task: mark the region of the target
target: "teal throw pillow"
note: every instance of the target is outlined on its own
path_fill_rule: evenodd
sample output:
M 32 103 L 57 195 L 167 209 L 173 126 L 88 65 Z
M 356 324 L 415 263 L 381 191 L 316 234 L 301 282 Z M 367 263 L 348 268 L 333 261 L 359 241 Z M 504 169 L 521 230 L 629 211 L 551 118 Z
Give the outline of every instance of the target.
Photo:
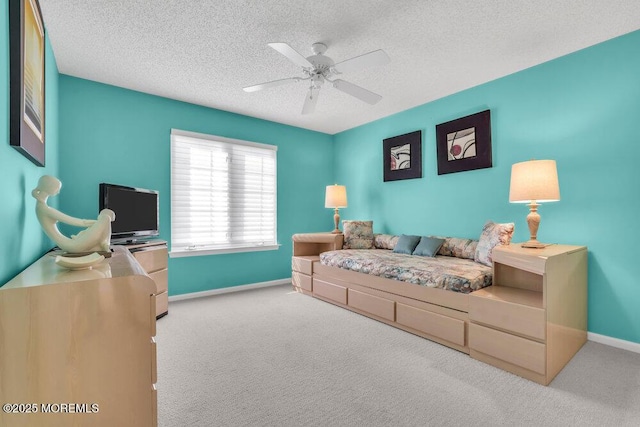
M 418 244 L 420 240 L 421 236 L 405 235 L 403 233 L 400 237 L 393 251 L 394 253 L 398 253 L 407 254 L 411 255 Z
M 422 236 L 417 246 L 411 254 L 415 255 L 430 257 L 434 257 L 440 248 L 443 244 L 445 240 L 439 238 Z

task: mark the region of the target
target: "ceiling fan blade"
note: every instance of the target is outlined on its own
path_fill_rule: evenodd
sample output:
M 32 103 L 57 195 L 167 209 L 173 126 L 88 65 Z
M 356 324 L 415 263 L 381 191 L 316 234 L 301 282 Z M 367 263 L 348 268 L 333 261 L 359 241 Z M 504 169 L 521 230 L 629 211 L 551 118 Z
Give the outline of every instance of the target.
M 333 80 L 333 86 L 337 89 L 341 91 L 357 98 L 371 105 L 375 104 L 381 100 L 383 96 L 381 96 L 361 87 L 349 82 L 339 79 Z
M 356 71 L 364 68 L 381 65 L 388 63 L 390 59 L 386 53 L 382 50 L 376 50 L 338 63 L 333 66 L 334 71 L 341 73 Z
M 303 56 L 286 43 L 277 42 L 279 43 L 268 43 L 268 47 L 269 46 L 280 53 L 288 58 L 291 62 L 304 68 L 313 68 L 313 64 L 312 64 Z
M 245 87 L 242 89 L 246 92 L 253 92 L 265 89 L 282 85 L 290 83 L 297 82 L 301 80 L 300 78 L 287 78 L 263 83 L 251 86 Z
M 309 90 L 305 99 L 302 112 L 303 115 L 314 113 L 319 93 L 319 89 L 314 89 L 312 86 Z

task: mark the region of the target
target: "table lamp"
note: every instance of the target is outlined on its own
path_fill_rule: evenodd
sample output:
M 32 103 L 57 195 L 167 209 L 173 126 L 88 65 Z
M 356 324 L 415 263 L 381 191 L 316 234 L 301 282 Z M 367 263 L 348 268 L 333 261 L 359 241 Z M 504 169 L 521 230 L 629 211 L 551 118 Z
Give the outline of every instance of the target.
M 540 215 L 536 212 L 540 202 L 548 202 L 560 200 L 560 195 L 556 164 L 555 160 L 533 160 L 512 164 L 509 200 L 512 203 L 527 203 L 531 211 L 527 216 L 527 221 L 530 233 L 530 240 L 522 244 L 522 247 L 529 248 L 544 248 L 547 244 L 540 243 L 537 239 L 537 233 L 540 222 Z
M 325 202 L 325 208 L 335 208 L 334 219 L 335 228 L 332 232 L 333 234 L 337 234 L 341 233 L 340 229 L 338 228 L 340 219 L 339 212 L 339 208 L 347 208 L 347 198 L 346 187 L 342 185 L 330 185 L 326 187 Z

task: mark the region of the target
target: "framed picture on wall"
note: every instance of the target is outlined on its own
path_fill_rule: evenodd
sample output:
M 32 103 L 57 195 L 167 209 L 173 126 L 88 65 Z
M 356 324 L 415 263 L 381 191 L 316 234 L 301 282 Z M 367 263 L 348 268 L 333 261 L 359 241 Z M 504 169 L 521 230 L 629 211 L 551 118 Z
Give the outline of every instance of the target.
M 38 0 L 9 0 L 10 72 L 10 145 L 17 149 L 38 166 L 44 166 L 45 162 L 45 32 L 42 17 Z
M 421 130 L 383 140 L 383 176 L 384 182 L 405 179 L 422 178 Z
M 490 109 L 478 113 L 437 125 L 436 131 L 438 169 L 438 175 L 492 167 L 491 127 L 490 120 Z

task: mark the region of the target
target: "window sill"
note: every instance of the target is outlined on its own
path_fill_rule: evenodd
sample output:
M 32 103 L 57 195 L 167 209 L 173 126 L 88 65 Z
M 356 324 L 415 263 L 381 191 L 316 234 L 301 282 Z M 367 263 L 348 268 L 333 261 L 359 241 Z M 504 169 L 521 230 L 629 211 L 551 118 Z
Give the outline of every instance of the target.
M 275 245 L 230 248 L 216 249 L 200 249 L 188 250 L 184 249 L 178 250 L 173 250 L 168 254 L 172 258 L 187 257 L 213 255 L 224 254 L 265 251 L 277 250 L 281 247 L 280 243 Z

